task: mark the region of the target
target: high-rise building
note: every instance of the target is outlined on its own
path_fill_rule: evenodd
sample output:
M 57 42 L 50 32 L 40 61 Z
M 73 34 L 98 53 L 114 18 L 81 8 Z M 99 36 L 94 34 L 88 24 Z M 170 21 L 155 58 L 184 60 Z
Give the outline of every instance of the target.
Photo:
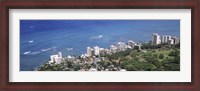
M 171 42 L 171 36 L 167 35 L 163 35 L 162 38 L 162 43 L 167 43 Z
M 160 37 L 161 36 L 156 33 L 153 33 L 152 36 L 152 44 L 153 44 L 157 45 L 161 43 Z
M 62 61 L 62 57 L 54 57 L 54 59 L 56 63 L 56 64 L 60 64 Z
M 171 36 L 167 36 L 167 41 L 171 40 Z
M 162 43 L 167 43 L 167 37 L 168 36 L 164 35 L 162 37 Z
M 112 53 L 116 53 L 117 51 L 117 47 L 113 45 L 110 46 L 110 50 Z
M 48 62 L 52 63 L 56 61 L 55 60 L 54 58 L 59 56 L 57 55 L 51 55 L 50 57 L 50 61 Z
M 104 50 L 106 54 L 110 54 L 112 52 L 108 49 L 104 49 Z
M 125 51 L 126 50 L 128 46 L 124 43 L 122 42 L 118 42 L 117 45 L 117 50 L 120 51 Z
M 62 59 L 62 53 L 60 52 L 58 52 L 58 57 L 61 57 Z
M 105 52 L 104 48 L 99 48 L 100 54 L 105 54 Z
M 180 43 L 180 39 L 176 37 L 172 37 L 173 41 L 174 39 L 174 44 L 176 44 Z
M 100 54 L 100 48 L 97 46 L 95 46 L 94 49 L 94 55 L 96 55 L 96 56 Z
M 92 48 L 88 47 L 87 48 L 87 56 L 92 56 Z
M 57 55 L 51 55 L 50 58 L 52 60 L 48 61 L 51 63 L 55 62 L 56 64 L 60 64 L 61 63 L 63 58 L 62 57 L 62 53 L 60 52 L 59 51 Z
M 174 44 L 174 40 L 172 39 L 171 38 L 168 42 L 168 44 L 173 45 Z

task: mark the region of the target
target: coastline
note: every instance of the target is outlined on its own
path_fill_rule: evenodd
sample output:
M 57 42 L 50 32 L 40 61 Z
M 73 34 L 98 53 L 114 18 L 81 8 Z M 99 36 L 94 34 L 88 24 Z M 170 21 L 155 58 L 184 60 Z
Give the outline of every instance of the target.
M 69 62 L 69 60 L 73 59 L 73 61 L 70 61 L 72 64 L 76 65 L 78 64 L 79 66 L 86 65 L 90 62 L 90 63 L 88 64 L 93 66 L 89 68 L 91 69 L 81 68 L 82 67 L 77 68 L 80 70 L 74 70 L 77 71 L 109 71 L 113 71 L 128 70 L 126 69 L 122 69 L 125 67 L 121 67 L 121 66 L 119 59 L 116 60 L 118 61 L 112 61 L 115 59 L 110 59 L 109 56 L 125 52 L 130 51 L 132 52 L 137 51 L 137 53 L 144 53 L 149 52 L 149 49 L 152 51 L 157 51 L 158 48 L 159 52 L 164 47 L 168 47 L 169 50 L 171 50 L 173 49 L 173 51 L 165 51 L 167 52 L 172 52 L 174 51 L 173 47 L 174 48 L 176 48 L 175 51 L 177 51 L 178 46 L 177 48 L 175 47 L 173 46 L 177 46 L 177 43 L 180 46 L 180 42 L 174 43 L 176 44 L 171 44 L 172 42 L 169 42 L 170 44 L 167 43 L 166 45 L 165 43 L 159 44 L 151 44 L 154 42 L 150 43 L 136 43 L 130 40 L 126 43 L 120 42 L 117 43 L 121 46 L 126 45 L 128 46 L 124 47 L 126 49 L 122 49 L 122 47 L 119 51 L 119 48 L 118 48 L 113 45 L 111 45 L 109 50 L 113 50 L 110 52 L 104 53 L 100 55 L 99 50 L 99 49 L 108 50 L 107 48 L 100 48 L 97 46 L 95 46 L 94 49 L 91 49 L 89 46 L 87 49 L 87 53 L 89 51 L 94 51 L 95 54 L 95 47 L 98 49 L 98 53 L 96 54 L 91 55 L 92 52 L 89 54 L 82 54 L 78 56 L 73 56 L 63 57 L 61 56 L 61 58 L 59 62 L 58 62 L 51 60 L 48 62 L 41 66 L 37 68 L 38 71 L 42 69 L 39 68 L 46 67 L 45 65 L 52 66 L 56 65 L 56 66 L 61 64 L 65 64 L 66 65 L 61 65 L 64 69 L 68 64 L 65 62 Z M 104 68 L 106 67 L 100 68 L 98 68 L 101 62 L 103 61 L 108 62 L 105 60 L 109 60 L 117 65 L 117 66 L 112 65 L 108 65 L 112 67 L 112 69 Z M 159 57 L 160 59 L 160 56 L 166 56 L 171 54 L 168 53 L 167 55 L 165 54 L 159 55 Z M 145 65 L 149 65 L 151 64 L 146 64 L 147 61 L 145 60 L 146 61 L 140 63 L 144 64 Z M 69 68 L 65 68 L 68 70 L 62 70 L 65 71 L 70 71 Z M 175 55 L 180 55 L 180 50 L 180 48 L 178 50 L 179 52 L 178 54 Z M 150 47 L 149 48 L 150 49 L 146 48 L 144 47 L 146 46 Z M 117 49 L 116 50 L 112 49 L 113 48 Z M 142 60 L 145 58 L 141 58 Z M 86 61 L 88 62 L 82 62 L 85 61 Z M 151 48 L 152 46 L 153 48 L 153 49 Z M 73 71 L 73 69 L 70 70 Z M 132 43 L 132 48 L 131 46 Z M 163 49 L 166 50 L 165 48 Z M 180 57 L 179 60 L 180 62 Z M 95 61 L 98 60 L 100 61 Z M 152 64 L 151 66 L 153 67 Z M 156 71 L 155 68 L 154 70 Z M 114 50 L 114 52 L 112 51 Z M 61 55 L 63 54 L 59 54 Z M 140 59 L 136 59 L 138 60 Z M 81 59 L 82 61 L 80 61 Z M 88 61 L 86 60 L 90 60 Z M 139 62 L 141 61 L 137 61 Z M 124 63 L 123 61 L 122 63 Z M 118 66 L 119 64 L 120 66 Z M 77 63 L 74 63 L 75 62 Z M 115 63 L 116 62 L 118 63 Z M 154 65 L 155 67 L 155 64 Z M 179 65 L 180 67 L 180 64 Z M 180 71 L 180 68 L 179 69 Z

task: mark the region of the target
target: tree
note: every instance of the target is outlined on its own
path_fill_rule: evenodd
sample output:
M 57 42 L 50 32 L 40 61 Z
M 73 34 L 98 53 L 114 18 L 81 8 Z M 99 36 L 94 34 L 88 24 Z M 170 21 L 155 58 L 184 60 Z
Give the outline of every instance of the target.
M 80 70 L 80 65 L 76 64 L 77 65 L 74 65 L 73 69 L 74 67 L 74 71 L 76 71 Z
M 180 43 L 176 44 L 173 46 L 176 48 L 180 48 Z
M 170 52 L 169 55 L 170 56 L 178 57 L 180 55 L 180 51 L 176 49 L 175 50 Z
M 91 65 L 87 64 L 85 64 L 85 68 L 88 69 L 92 68 L 91 67 Z
M 71 61 L 67 61 L 67 66 L 68 68 L 72 68 L 73 66 L 73 65 Z
M 180 71 L 180 64 L 166 64 L 165 66 L 164 64 L 164 69 L 170 71 Z
M 121 56 L 120 61 L 128 61 L 128 58 L 124 57 L 122 57 Z
M 180 54 L 179 56 L 174 58 L 174 63 L 176 64 L 180 64 Z
M 116 67 L 120 66 L 119 65 L 116 61 L 113 61 L 112 64 Z
M 131 65 L 126 65 L 125 69 L 128 71 L 137 71 L 138 70 L 135 66 Z
M 100 61 L 100 65 L 105 68 L 107 68 L 109 66 L 106 61 Z
M 143 70 L 148 71 L 153 71 L 154 69 L 154 65 L 152 64 L 147 63 L 143 63 Z
M 164 55 L 162 54 L 160 54 L 159 57 L 159 59 L 164 59 Z

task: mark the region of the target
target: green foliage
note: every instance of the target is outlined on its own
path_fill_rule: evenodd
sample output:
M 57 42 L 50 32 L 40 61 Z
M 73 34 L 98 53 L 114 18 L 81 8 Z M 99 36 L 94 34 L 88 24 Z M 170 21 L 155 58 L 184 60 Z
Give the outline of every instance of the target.
M 154 66 L 152 64 L 148 63 L 142 62 L 136 60 L 132 61 L 134 60 L 130 61 L 127 61 L 122 63 L 121 68 L 126 69 L 128 71 L 145 71 L 143 70 L 149 71 L 154 70 Z
M 124 57 L 120 57 L 120 62 L 122 62 L 122 64 L 120 65 L 122 69 L 125 69 L 129 71 L 143 71 L 141 70 L 148 71 L 155 70 L 160 71 L 171 70 L 173 71 L 180 70 L 180 53 L 179 49 L 175 48 L 172 48 L 172 50 L 168 55 L 168 52 L 163 52 L 166 50 L 158 49 L 148 49 L 148 52 L 146 53 L 139 52 L 133 51 L 130 54 L 133 60 L 131 60 L 123 56 Z M 145 61 L 143 62 L 139 61 L 142 57 Z
M 179 71 L 180 69 L 180 64 L 165 64 L 164 67 L 165 70 L 172 71 Z
M 107 68 L 109 66 L 107 62 L 105 61 L 101 61 L 100 64 L 102 67 Z
M 159 57 L 159 59 L 164 59 L 164 54 L 160 54 Z
M 73 63 L 71 61 L 67 61 L 67 67 L 69 68 L 73 67 Z
M 87 64 L 85 64 L 85 68 L 88 69 L 92 68 L 91 67 L 91 65 Z
M 130 54 L 132 51 L 133 50 L 129 49 L 125 51 L 121 51 L 116 53 L 114 53 L 110 55 L 105 56 L 108 57 L 111 61 L 111 59 L 118 60 L 120 58 L 130 55 Z
M 76 64 L 76 66 L 75 64 L 73 68 L 74 70 L 75 71 L 81 70 L 80 69 L 80 65 Z
M 180 50 L 180 43 L 174 45 L 175 48 L 179 48 Z
M 121 57 L 120 60 L 120 61 L 124 62 L 122 61 L 128 61 L 129 59 L 125 57 Z
M 170 52 L 169 55 L 170 56 L 178 57 L 180 55 L 180 51 L 176 49 L 176 50 Z
M 113 61 L 112 64 L 116 67 L 120 66 L 119 65 L 117 62 Z

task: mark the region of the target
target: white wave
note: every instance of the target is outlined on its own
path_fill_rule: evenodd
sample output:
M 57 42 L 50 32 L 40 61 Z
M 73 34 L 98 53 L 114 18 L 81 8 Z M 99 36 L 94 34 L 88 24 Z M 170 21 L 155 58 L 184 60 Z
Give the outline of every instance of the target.
M 53 51 L 56 51 L 57 46 L 56 48 L 55 46 L 51 48 Z
M 25 56 L 26 55 L 32 52 L 30 51 L 24 52 Z
M 28 51 L 23 53 L 25 54 L 23 55 L 33 55 L 41 53 L 42 52 L 34 52 Z
M 100 39 L 104 36 L 102 35 L 98 35 L 100 36 L 97 36 L 89 38 L 90 39 Z
M 30 55 L 33 55 L 41 53 L 42 52 L 31 52 Z
M 31 40 L 27 42 L 32 43 L 35 41 Z
M 54 50 L 58 47 L 52 47 L 50 48 L 40 50 L 43 52 L 46 51 Z
M 68 51 L 73 50 L 73 48 L 67 48 Z
M 42 52 L 47 51 L 48 51 L 52 49 L 53 48 L 46 48 L 48 49 L 43 49 L 40 51 L 44 51 Z

